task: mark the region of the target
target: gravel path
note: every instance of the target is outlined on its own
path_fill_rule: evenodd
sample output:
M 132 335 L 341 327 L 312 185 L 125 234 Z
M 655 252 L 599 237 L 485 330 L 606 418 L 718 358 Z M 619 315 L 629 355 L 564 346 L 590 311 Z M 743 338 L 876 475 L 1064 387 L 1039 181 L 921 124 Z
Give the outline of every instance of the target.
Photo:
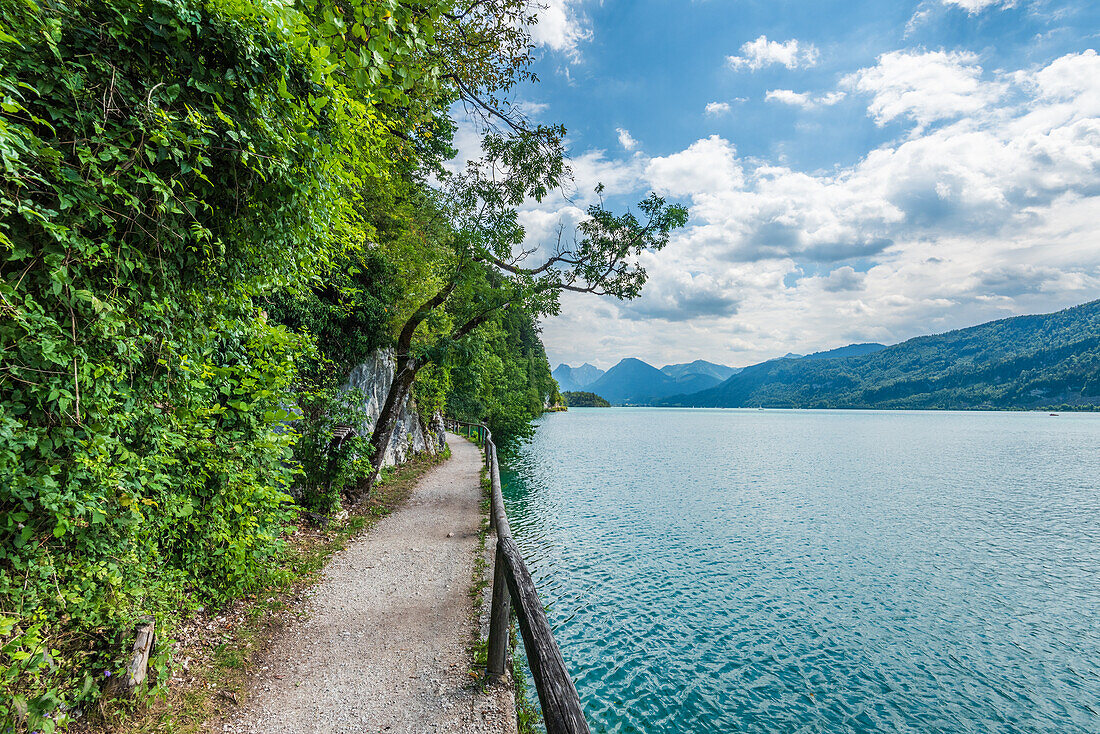
M 477 448 L 463 438 L 449 436 L 453 458 L 430 471 L 419 482 L 406 505 L 383 520 L 332 559 L 320 584 L 314 588 L 306 617 L 277 637 L 251 684 L 251 693 L 240 714 L 223 728 L 227 732 L 416 734 L 514 731 L 514 716 L 509 691 L 498 685 L 485 694 L 474 689 L 468 647 L 477 622 L 469 593 L 481 517 L 479 475 L 481 456 Z

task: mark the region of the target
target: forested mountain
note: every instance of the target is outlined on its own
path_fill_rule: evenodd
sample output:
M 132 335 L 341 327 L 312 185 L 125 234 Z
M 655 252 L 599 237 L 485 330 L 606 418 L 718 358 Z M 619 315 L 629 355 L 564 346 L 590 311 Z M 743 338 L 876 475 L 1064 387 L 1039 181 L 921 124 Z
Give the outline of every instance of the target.
M 689 363 L 666 365 L 659 370 L 676 380 L 687 375 L 696 374 L 708 375 L 723 381 L 740 371 L 740 369 L 712 363 L 704 360 L 699 359 Z
M 645 362 L 635 358 L 627 358 L 622 360 L 594 382 L 586 388 L 616 405 L 631 404 L 650 404 L 659 399 L 671 395 L 697 391 L 719 384 L 720 380 L 710 375 L 702 374 L 686 374 L 679 379 L 675 379 Z
M 1095 301 L 1051 314 L 1014 317 L 937 335 L 919 337 L 860 356 L 780 359 L 748 367 L 719 386 L 693 394 L 684 393 L 664 400 L 660 404 L 702 407 L 749 407 L 830 408 L 1013 409 L 1100 406 L 1100 301 Z
M 557 382 L 561 391 L 576 391 L 591 384 L 604 374 L 605 371 L 585 362 L 582 366 L 574 368 L 564 364 L 560 364 L 553 370 L 552 375 Z

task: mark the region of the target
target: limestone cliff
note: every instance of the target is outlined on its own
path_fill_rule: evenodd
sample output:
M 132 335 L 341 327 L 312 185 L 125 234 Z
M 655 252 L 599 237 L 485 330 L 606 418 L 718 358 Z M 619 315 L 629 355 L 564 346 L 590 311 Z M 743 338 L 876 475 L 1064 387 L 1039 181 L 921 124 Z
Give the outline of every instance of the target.
M 443 450 L 446 445 L 443 418 L 438 412 L 425 423 L 418 412 L 414 398 L 410 395 L 398 416 L 396 428 L 386 453 L 384 463 L 388 466 L 404 463 L 414 454 L 425 452 L 436 454 Z M 358 427 L 361 436 L 370 436 L 383 404 L 395 371 L 394 350 L 389 348 L 375 350 L 366 361 L 353 369 L 344 390 L 359 390 L 363 397 L 364 424 Z

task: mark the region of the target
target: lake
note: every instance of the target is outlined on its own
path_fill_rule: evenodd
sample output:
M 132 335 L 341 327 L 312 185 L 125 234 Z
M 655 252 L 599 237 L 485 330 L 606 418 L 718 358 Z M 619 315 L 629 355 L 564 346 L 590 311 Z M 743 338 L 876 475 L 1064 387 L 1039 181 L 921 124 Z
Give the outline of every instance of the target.
M 612 409 L 575 409 L 542 417 L 534 438 L 511 459 L 503 475 L 505 500 L 514 535 L 525 554 L 594 732 L 1100 732 L 1100 415 L 976 412 Z

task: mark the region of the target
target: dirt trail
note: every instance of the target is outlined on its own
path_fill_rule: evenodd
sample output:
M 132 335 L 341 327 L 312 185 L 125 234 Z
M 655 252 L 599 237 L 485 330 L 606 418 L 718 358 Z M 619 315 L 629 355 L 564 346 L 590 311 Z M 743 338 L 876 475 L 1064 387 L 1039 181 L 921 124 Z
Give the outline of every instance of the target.
M 306 617 L 277 637 L 251 684 L 251 693 L 240 714 L 223 727 L 227 732 L 378 734 L 411 734 L 515 731 L 510 697 L 500 686 L 485 694 L 473 689 L 468 648 L 475 623 L 469 592 L 480 521 L 480 451 L 463 438 L 449 436 L 452 458 L 422 477 L 406 505 L 380 522 L 332 559 L 320 584 L 314 588 Z

